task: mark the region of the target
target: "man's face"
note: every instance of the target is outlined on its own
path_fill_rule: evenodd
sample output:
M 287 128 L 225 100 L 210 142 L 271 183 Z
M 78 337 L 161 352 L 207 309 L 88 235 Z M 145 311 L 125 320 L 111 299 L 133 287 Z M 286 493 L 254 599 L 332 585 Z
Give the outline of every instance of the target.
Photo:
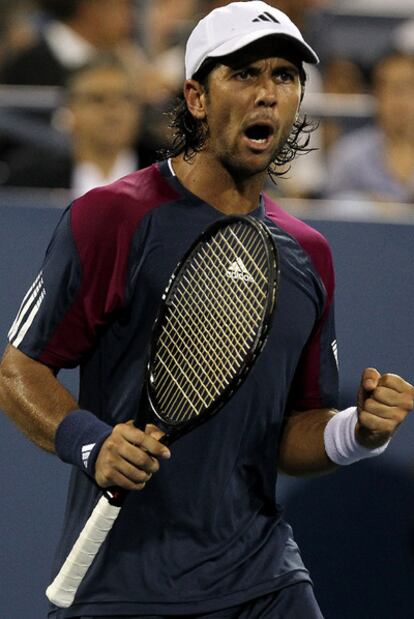
M 412 140 L 414 136 L 414 108 L 413 104 L 414 94 L 414 57 L 394 56 L 382 61 L 375 72 L 375 87 L 374 91 L 377 98 L 379 119 L 386 132 L 391 136 L 398 136 L 411 134 Z
M 209 77 L 208 90 L 205 96 L 205 117 L 208 127 L 208 138 L 205 151 L 219 159 L 225 168 L 243 176 L 248 176 L 264 172 L 285 143 L 290 133 L 298 111 L 301 97 L 301 86 L 298 65 L 290 58 L 275 56 L 274 49 L 269 50 L 269 43 L 261 42 L 227 58 L 225 63 L 213 69 Z
M 92 69 L 82 74 L 72 88 L 70 103 L 73 119 L 73 136 L 76 143 L 107 152 L 128 147 L 132 144 L 136 138 L 140 114 L 140 107 L 137 99 L 133 94 L 126 75 L 121 71 L 111 67 L 104 67 L 97 69 Z

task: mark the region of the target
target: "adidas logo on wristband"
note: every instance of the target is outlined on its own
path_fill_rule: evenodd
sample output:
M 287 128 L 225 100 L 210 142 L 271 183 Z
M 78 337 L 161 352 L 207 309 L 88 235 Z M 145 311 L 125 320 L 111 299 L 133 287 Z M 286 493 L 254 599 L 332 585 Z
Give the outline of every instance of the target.
M 82 460 L 83 464 L 86 469 L 88 468 L 88 463 L 89 457 L 92 451 L 96 444 L 97 443 L 90 443 L 92 444 L 87 444 L 82 447 L 81 450 L 82 456 Z

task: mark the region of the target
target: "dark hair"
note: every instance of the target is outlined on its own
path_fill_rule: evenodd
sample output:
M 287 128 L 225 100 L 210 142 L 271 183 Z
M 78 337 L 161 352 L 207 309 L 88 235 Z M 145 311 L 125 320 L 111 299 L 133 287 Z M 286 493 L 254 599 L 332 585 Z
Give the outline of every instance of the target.
M 377 78 L 378 70 L 383 68 L 382 67 L 386 64 L 395 60 L 405 60 L 414 61 L 414 53 L 411 51 L 406 51 L 394 46 L 382 51 L 382 53 L 378 55 L 371 63 L 370 67 L 368 69 L 368 81 L 370 86 L 373 87 L 375 84 Z
M 79 6 L 84 0 L 38 0 L 38 3 L 41 9 L 45 11 L 52 17 L 56 19 L 64 21 L 70 18 L 75 15 L 77 11 Z
M 113 69 L 125 75 L 125 77 L 129 80 L 131 76 L 131 72 L 128 68 L 125 63 L 116 53 L 110 51 L 101 52 L 94 56 L 93 59 L 86 62 L 80 66 L 70 71 L 65 82 L 65 86 L 68 91 L 71 91 L 79 77 L 86 73 L 103 69 Z
M 199 152 L 203 150 L 208 137 L 208 127 L 206 121 L 195 119 L 188 109 L 183 93 L 178 95 L 174 108 L 168 114 L 170 121 L 169 125 L 173 132 L 171 145 L 161 153 L 163 157 L 174 157 L 180 154 L 184 153 L 184 160 L 189 161 Z M 268 172 L 270 178 L 276 185 L 276 179 L 287 174 L 290 168 L 289 164 L 295 157 L 316 150 L 309 147 L 310 135 L 317 127 L 318 123 L 309 119 L 305 115 L 296 119 L 286 142 L 269 165 Z M 208 94 L 208 82 L 208 78 L 212 70 L 218 63 L 209 61 L 194 75 L 194 79 L 200 82 Z M 302 90 L 301 101 L 303 98 L 306 80 L 306 74 L 300 65 L 300 78 Z M 278 169 L 287 166 L 283 171 Z

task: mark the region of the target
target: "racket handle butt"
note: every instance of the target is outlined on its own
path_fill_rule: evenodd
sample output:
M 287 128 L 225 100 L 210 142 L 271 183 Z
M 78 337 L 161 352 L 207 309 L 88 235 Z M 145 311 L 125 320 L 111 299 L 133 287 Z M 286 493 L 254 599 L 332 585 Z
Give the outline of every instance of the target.
M 72 605 L 77 591 L 86 574 L 118 515 L 121 508 L 109 503 L 106 497 L 102 496 L 98 502 L 56 577 L 46 590 L 46 595 L 50 602 L 61 608 L 67 608 Z

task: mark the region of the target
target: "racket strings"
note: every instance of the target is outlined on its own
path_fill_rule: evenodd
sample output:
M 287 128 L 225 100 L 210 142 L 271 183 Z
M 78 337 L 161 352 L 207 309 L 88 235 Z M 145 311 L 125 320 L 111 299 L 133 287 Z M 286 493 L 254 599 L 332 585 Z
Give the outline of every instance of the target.
M 258 269 L 260 265 L 257 259 L 258 252 L 263 249 L 261 244 L 253 237 L 247 242 L 242 243 L 230 228 L 229 232 L 233 235 L 233 238 L 243 250 L 245 260 L 243 261 L 240 256 L 234 252 L 234 249 L 228 241 L 222 232 L 218 240 L 212 238 L 212 242 L 220 256 L 219 261 L 225 261 L 234 257 L 234 261 L 227 271 L 228 275 L 230 269 L 235 267 L 236 273 L 240 277 L 245 275 L 250 283 L 256 286 L 256 291 L 259 297 L 253 294 L 249 300 L 244 294 L 244 299 L 250 303 L 254 300 L 257 304 L 258 308 L 262 309 L 263 303 L 258 299 L 264 300 L 266 294 L 265 289 L 267 289 L 267 280 L 262 270 Z M 246 257 L 249 261 L 249 267 L 255 267 L 255 277 L 251 276 L 248 269 L 245 267 Z M 260 290 L 257 280 L 256 274 L 260 274 L 264 286 Z M 256 247 L 254 253 L 250 253 L 254 242 Z M 217 261 L 218 255 L 211 254 L 212 259 Z M 244 236 L 241 240 L 247 236 L 245 229 L 240 236 Z M 232 252 L 230 256 L 225 252 L 226 248 Z M 262 256 L 264 265 L 266 261 L 266 256 Z M 251 309 L 256 310 L 250 305 Z M 221 245 L 220 240 L 224 242 Z M 225 247 L 221 247 L 224 243 Z M 206 253 L 206 249 L 202 250 Z M 239 292 L 246 292 L 242 290 Z
M 198 302 L 203 304 L 206 300 L 206 291 L 202 289 L 202 286 L 206 284 L 205 279 L 199 282 L 195 276 L 191 282 L 188 278 L 184 278 L 187 283 L 189 288 L 194 296 L 198 297 Z M 212 317 L 218 321 L 218 328 L 226 329 L 226 324 L 222 319 L 223 298 L 217 300 L 216 296 L 209 299 L 212 303 L 211 308 L 212 310 L 217 309 L 217 313 Z M 231 350 L 226 351 L 239 357 L 241 361 L 243 360 L 236 346 Z M 195 317 L 199 316 L 199 311 L 196 306 L 189 306 L 188 311 L 194 310 Z M 227 331 L 222 332 L 222 337 L 225 339 L 231 338 L 232 332 Z M 178 306 L 174 306 L 181 320 L 183 318 L 183 314 L 180 310 Z M 205 268 L 205 265 L 196 262 L 197 269 L 201 269 Z M 207 326 L 210 328 L 217 325 L 212 325 L 207 317 Z M 193 289 L 192 287 L 194 283 L 198 286 L 198 290 Z M 239 318 L 243 318 L 242 313 Z M 227 301 L 229 298 L 227 295 Z M 235 310 L 234 306 L 232 309 Z M 214 272 L 210 271 L 214 274 Z M 223 287 L 221 287 L 222 291 Z
M 178 317 L 182 317 L 183 321 L 170 326 L 175 334 L 181 326 L 180 343 L 187 339 L 184 349 L 179 347 L 179 342 L 173 339 L 172 334 L 166 330 L 160 343 L 165 348 L 165 352 L 171 355 L 176 363 L 177 372 L 188 382 L 184 385 L 181 393 L 187 397 L 186 390 L 193 389 L 194 397 L 199 400 L 202 409 L 210 404 L 229 383 L 227 376 L 234 375 L 240 366 L 243 359 L 236 349 L 227 347 L 225 358 L 219 348 L 225 337 L 230 338 L 231 332 L 223 332 L 221 338 L 217 337 L 213 342 L 206 327 L 214 328 L 210 319 L 205 316 L 206 324 L 198 323 L 194 318 L 191 323 L 178 306 L 175 306 Z M 171 399 L 170 393 L 174 391 L 173 385 L 168 385 L 168 377 L 164 375 L 158 385 L 159 393 L 159 400 L 161 405 L 168 403 L 169 408 L 173 408 L 175 421 L 179 421 L 184 402 L 182 408 L 177 408 L 177 401 L 180 396 L 179 392 L 175 392 L 175 399 Z M 239 358 L 238 367 L 230 361 L 235 353 Z M 208 355 L 209 363 L 206 370 L 206 351 Z M 189 335 L 194 338 L 189 344 Z M 168 342 L 165 342 L 164 336 L 168 338 Z M 209 401 L 204 400 L 208 395 Z M 213 388 L 216 393 L 211 393 Z M 196 372 L 202 368 L 202 372 Z
M 175 306 L 177 316 L 176 320 L 167 319 L 167 324 L 160 338 L 160 345 L 168 356 L 170 353 L 176 363 L 178 372 L 188 379 L 190 385 L 196 389 L 195 385 L 197 382 L 198 388 L 205 391 L 212 401 L 215 398 L 226 385 L 221 378 L 225 373 L 234 369 L 228 361 L 223 359 L 217 354 L 210 350 L 210 364 L 207 368 L 203 357 L 203 353 L 211 343 L 203 329 L 194 320 L 190 322 L 179 307 Z M 158 384 L 158 388 L 163 399 L 169 401 L 172 388 L 168 383 L 168 377 L 163 375 Z M 195 391 L 201 401 L 205 404 L 202 393 Z M 216 380 L 211 379 L 213 373 Z M 175 403 L 170 400 L 170 405 Z
M 201 360 L 199 355 L 196 356 L 186 340 L 177 328 L 173 321 L 168 321 L 168 329 L 163 328 L 163 335 L 168 341 L 161 340 L 160 345 L 168 349 L 169 346 L 176 347 L 184 355 L 190 355 L 195 363 L 189 368 L 196 377 L 198 372 L 202 373 L 201 380 L 205 379 L 210 380 L 209 374 Z M 220 387 L 222 388 L 226 385 L 221 380 L 221 373 L 217 376 Z M 220 391 L 215 383 L 211 383 L 211 387 L 215 390 L 217 396 Z M 212 395 L 208 389 L 206 383 L 204 383 L 209 394 Z M 160 382 L 162 386 L 162 381 L 166 379 L 165 375 Z M 197 335 L 194 331 L 193 336 L 197 339 Z M 219 364 L 215 368 L 216 372 L 219 366 Z M 222 367 L 220 367 L 220 372 L 222 371 Z M 180 348 L 182 345 L 183 349 Z
M 169 340 L 168 344 L 178 347 L 181 343 L 184 347 L 182 354 L 190 353 L 194 355 L 195 363 L 193 370 L 201 369 L 207 377 L 213 369 L 222 388 L 226 383 L 220 382 L 221 373 L 229 370 L 234 371 L 234 366 L 231 362 L 232 357 L 237 356 L 240 361 L 244 361 L 237 348 L 227 348 L 228 355 L 218 354 L 220 339 L 212 340 L 208 333 L 212 328 L 222 329 L 222 339 L 229 337 L 229 332 L 224 330 L 227 325 L 213 324 L 207 314 L 200 314 L 199 306 L 206 301 L 198 295 L 198 305 L 186 302 L 187 288 L 181 299 L 177 292 L 172 306 L 175 312 L 175 317 L 170 315 L 167 319 L 168 328 L 164 327 L 161 340 L 161 345 L 165 345 L 165 337 Z M 211 356 L 212 367 L 209 373 L 202 362 L 203 351 L 208 345 L 213 346 L 217 341 L 217 354 Z M 220 300 L 211 297 L 211 310 L 215 304 L 220 309 Z M 191 288 L 192 284 L 187 278 L 183 278 Z M 217 312 L 215 318 L 220 318 Z M 173 338 L 177 336 L 178 340 Z
M 179 366 L 179 371 L 187 383 L 186 387 L 192 389 L 195 397 L 198 397 L 200 405 L 208 406 L 214 399 L 218 391 L 216 384 L 218 378 L 220 383 L 220 387 L 223 388 L 223 380 L 219 379 L 220 375 L 224 375 L 224 385 L 229 382 L 225 375 L 234 375 L 240 367 L 240 363 L 227 365 L 227 367 L 220 363 L 220 357 L 217 350 L 212 347 L 210 342 L 209 360 L 210 364 L 210 375 L 205 371 L 201 373 L 194 371 L 194 361 L 198 361 L 197 366 L 199 368 L 201 362 L 194 353 L 189 359 L 188 354 L 188 345 L 186 353 L 178 358 L 173 351 L 176 343 L 174 341 L 170 350 L 174 360 Z M 200 350 L 204 358 L 206 354 L 206 345 L 197 347 L 196 351 Z M 170 399 L 169 404 L 176 407 L 178 395 L 176 394 L 175 400 Z M 227 342 L 231 337 L 232 333 L 228 330 L 224 334 L 227 338 Z M 176 409 L 176 418 L 180 419 L 180 409 Z M 169 391 L 164 394 L 166 399 L 170 398 Z M 213 394 L 209 388 L 209 385 L 215 387 Z M 182 392 L 186 400 L 187 400 L 185 387 Z M 196 340 L 196 344 L 200 344 L 200 339 Z M 241 363 L 244 359 L 238 355 Z M 239 346 L 243 346 L 243 342 L 239 342 Z M 202 336 L 205 344 L 206 337 Z M 208 396 L 208 401 L 204 398 Z
M 221 231 L 210 239 L 209 243 L 199 247 L 176 287 L 159 340 L 152 380 L 163 415 L 167 420 L 177 422 L 189 419 L 201 413 L 215 401 L 238 373 L 251 349 L 261 323 L 267 297 L 268 277 L 267 256 L 261 239 L 252 228 L 237 230 L 238 226 L 227 226 L 226 232 Z
M 245 293 L 249 291 L 240 287 L 239 293 L 244 296 L 242 300 L 249 304 L 249 309 L 255 314 L 257 319 L 260 320 L 261 315 L 257 308 L 262 309 L 262 303 L 260 303 L 258 297 L 255 295 L 249 294 L 251 295 Z M 218 251 L 222 253 L 222 259 L 226 259 L 226 254 L 222 250 L 220 246 L 217 246 Z M 260 289 L 260 293 L 262 293 L 262 301 L 265 297 L 265 293 L 264 295 Z M 244 311 L 241 311 L 241 316 L 243 317 L 245 313 Z M 256 302 L 257 307 L 254 307 L 253 302 Z M 211 271 L 213 278 L 214 276 L 214 271 Z M 240 278 L 240 271 L 236 271 L 238 273 Z
M 206 384 L 206 375 L 197 375 L 191 372 L 191 367 L 186 363 L 184 368 L 181 361 L 181 366 L 179 372 L 184 380 L 181 382 L 180 391 L 175 391 L 175 398 L 171 399 L 169 391 L 165 393 L 162 404 L 167 405 L 174 419 L 178 421 L 192 413 L 188 409 L 187 402 L 191 395 L 193 401 L 199 408 L 191 407 L 193 412 L 199 414 L 203 409 L 208 408 L 209 404 L 213 402 L 220 393 L 220 390 L 215 389 L 215 395 L 209 390 Z M 211 376 L 207 376 L 207 382 L 214 387 L 214 381 Z M 220 385 L 223 390 L 223 380 Z M 224 381 L 228 384 L 228 378 Z M 172 390 L 173 395 L 175 390 Z
M 229 230 L 220 232 L 220 238 L 227 247 L 230 247 L 230 251 L 234 251 L 233 244 L 238 248 L 236 254 L 242 253 L 245 261 L 249 263 L 249 267 L 256 274 L 254 279 L 256 286 L 261 280 L 263 284 L 267 284 L 267 261 L 266 256 L 262 251 L 263 246 L 260 240 L 243 226 L 239 224 L 238 227 L 227 229 Z M 260 252 L 261 260 L 258 260 L 258 252 Z M 231 237 L 228 240 L 227 236 Z
M 165 347 L 167 353 L 175 356 L 175 348 L 182 357 L 177 362 L 178 371 L 183 377 L 188 379 L 187 388 L 194 388 L 194 396 L 200 399 L 200 403 L 206 407 L 207 403 L 204 398 L 203 392 L 207 392 L 211 403 L 227 385 L 229 381 L 225 377 L 236 372 L 236 367 L 230 363 L 225 364 L 222 357 L 218 354 L 218 350 L 214 351 L 211 340 L 207 338 L 205 333 L 195 324 L 190 326 L 189 332 L 183 331 L 185 337 L 193 336 L 190 346 L 187 341 L 184 349 L 179 349 L 178 342 L 173 339 L 170 333 L 165 333 L 169 340 Z M 171 400 L 170 393 L 174 391 L 172 384 L 168 385 L 167 377 L 163 376 L 158 386 L 160 405 L 167 404 L 174 409 L 176 421 L 180 419 L 180 409 L 176 408 L 180 393 L 175 393 L 175 399 Z M 209 364 L 206 369 L 206 350 L 209 350 L 208 360 Z M 186 394 L 185 384 L 181 393 Z M 215 390 L 215 394 L 211 393 L 210 387 Z M 177 333 L 177 325 L 172 328 Z M 179 335 L 182 343 L 184 335 Z M 182 324 L 190 325 L 183 322 Z
M 201 398 L 200 399 L 201 401 L 204 405 L 206 404 L 205 399 L 204 401 L 202 397 L 200 397 L 200 393 L 199 391 L 195 391 L 196 395 Z M 187 388 L 190 387 L 195 387 L 194 382 L 191 380 L 190 380 L 187 386 Z M 183 394 L 185 396 L 185 400 L 187 400 L 187 395 L 185 391 L 184 389 Z M 228 332 L 227 331 L 227 336 L 229 336 L 232 334 Z M 222 303 L 222 302 L 218 304 L 219 305 L 223 304 Z M 210 392 L 210 397 L 212 397 L 212 395 Z M 185 374 L 185 372 L 182 373 Z
M 210 329 L 217 326 L 221 332 L 222 341 L 227 342 L 229 346 L 226 352 L 238 356 L 242 363 L 243 358 L 240 354 L 239 349 L 241 337 L 247 337 L 251 334 L 245 327 L 246 321 L 242 322 L 244 317 L 240 307 L 234 304 L 232 298 L 227 294 L 225 289 L 215 275 L 215 271 L 208 266 L 205 262 L 201 264 L 195 259 L 194 271 L 194 275 L 192 282 L 185 278 L 193 297 L 197 300 L 198 304 L 205 305 L 207 301 L 211 301 L 210 310 L 211 318 L 207 318 L 207 327 Z M 197 274 L 203 271 L 201 269 L 207 269 L 211 278 L 218 287 L 224 294 L 220 297 L 211 297 L 209 289 L 202 288 L 206 280 L 198 281 Z M 233 324 L 230 331 L 229 324 L 224 320 L 223 311 L 223 307 L 227 305 L 226 309 L 234 313 L 236 320 Z M 240 333 L 238 327 L 241 323 L 244 333 Z M 235 334 L 239 336 L 238 341 L 233 342 Z M 222 357 L 222 352 L 220 352 L 219 360 Z M 217 339 L 219 346 L 221 340 Z M 245 294 L 243 299 L 247 300 Z M 200 328 L 205 325 L 201 323 Z M 232 306 L 228 306 L 229 301 Z M 234 367 L 229 368 L 234 371 Z M 217 322 L 212 324 L 215 319 Z M 203 315 L 203 320 L 205 319 L 205 315 Z M 198 311 L 198 319 L 200 315 Z
M 199 368 L 203 368 L 204 375 L 210 380 L 212 371 L 214 371 L 218 382 L 222 388 L 227 383 L 221 382 L 221 377 L 225 372 L 234 371 L 234 366 L 231 362 L 231 357 L 225 357 L 221 354 L 218 354 L 218 348 L 219 338 L 217 338 L 217 354 L 214 355 L 214 344 L 205 329 L 206 325 L 198 325 L 193 320 L 193 325 L 184 314 L 177 305 L 176 307 L 178 318 L 183 320 L 170 321 L 171 334 L 167 329 L 164 334 L 169 340 L 173 346 L 179 347 L 179 343 L 183 344 L 185 350 L 181 351 L 184 358 L 185 353 L 190 353 L 191 357 L 186 358 L 195 360 L 196 367 L 192 368 L 194 372 Z M 209 345 L 213 347 L 210 357 L 211 364 L 208 370 L 206 369 L 203 360 L 203 352 Z M 242 362 L 242 358 L 238 350 L 234 349 L 232 351 L 228 348 L 228 352 L 233 352 Z M 177 334 L 179 341 L 173 339 L 173 334 Z M 207 321 L 207 326 L 211 325 L 211 321 Z M 188 342 L 189 337 L 194 338 L 192 339 Z M 161 341 L 162 346 L 165 343 Z M 187 327 L 188 331 L 184 328 Z
M 249 230 L 242 230 L 237 235 L 237 230 L 233 231 L 231 228 L 228 232 L 231 237 L 229 241 L 224 233 L 221 234 L 223 241 L 231 251 L 235 251 L 230 240 L 238 247 L 237 251 L 241 251 L 244 258 L 244 262 L 248 264 L 249 270 L 253 271 L 253 282 L 257 290 L 260 290 L 260 281 L 266 288 L 268 281 L 266 271 L 267 270 L 266 265 L 267 261 L 265 256 L 262 251 L 263 245 L 257 238 L 249 234 Z M 261 260 L 257 260 L 260 252 Z M 250 240 L 245 239 L 250 236 Z
M 231 229 L 230 232 L 234 241 L 243 251 L 250 268 L 254 270 L 256 275 L 254 279 L 254 283 L 255 283 L 258 289 L 260 280 L 262 285 L 266 287 L 268 282 L 266 267 L 266 258 L 261 251 L 262 260 L 258 262 L 257 258 L 258 254 L 261 250 L 262 246 L 255 238 L 251 238 L 248 243 L 243 243 L 243 238 L 247 237 L 248 231 L 242 232 L 239 236 Z M 252 250 L 255 245 L 255 250 L 252 254 Z
M 210 291 L 206 291 L 199 287 L 199 283 L 195 279 L 192 284 L 192 292 L 197 299 L 202 304 L 207 304 L 210 300 L 210 310 L 211 318 L 208 318 L 208 327 L 214 319 L 217 321 L 216 326 L 224 341 L 230 336 L 229 344 L 231 345 L 234 339 L 239 340 L 234 336 L 248 336 L 249 332 L 248 328 L 249 324 L 242 312 L 242 305 L 231 295 L 230 295 L 220 279 L 216 277 L 215 269 L 210 269 L 208 265 L 204 266 L 210 277 L 210 282 L 214 284 L 217 293 L 215 297 L 210 298 Z M 228 319 L 228 314 L 224 312 L 228 312 L 233 315 L 233 321 L 231 325 Z M 238 351 L 237 344 L 234 347 L 234 351 Z

